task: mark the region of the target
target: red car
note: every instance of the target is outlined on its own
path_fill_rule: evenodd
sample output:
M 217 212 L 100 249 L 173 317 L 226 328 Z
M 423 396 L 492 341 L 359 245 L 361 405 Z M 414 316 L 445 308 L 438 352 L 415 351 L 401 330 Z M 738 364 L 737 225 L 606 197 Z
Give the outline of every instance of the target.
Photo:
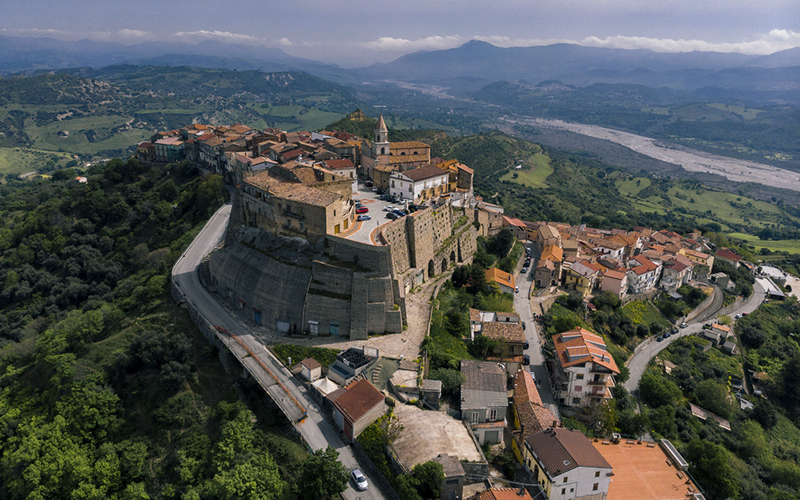
M 369 211 L 369 209 L 367 207 L 363 206 L 356 208 L 356 213 L 361 214 L 368 213 Z

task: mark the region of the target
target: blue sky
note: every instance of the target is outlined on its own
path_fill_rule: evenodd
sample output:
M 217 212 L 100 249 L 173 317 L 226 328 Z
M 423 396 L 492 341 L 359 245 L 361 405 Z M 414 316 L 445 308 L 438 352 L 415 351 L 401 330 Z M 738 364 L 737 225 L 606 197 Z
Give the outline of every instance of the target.
M 190 43 L 211 40 L 277 47 L 290 54 L 350 66 L 390 60 L 410 52 L 456 47 L 474 38 L 501 46 L 540 45 L 559 42 L 618 48 L 646 48 L 661 51 L 709 50 L 763 54 L 800 46 L 800 7 L 795 0 L 513 0 L 496 2 L 467 0 L 326 0 L 210 2 L 203 0 L 188 0 L 123 2 L 114 0 L 3 0 L 3 15 L 0 19 L 0 36 L 44 36 L 73 40 L 85 38 L 130 43 L 153 41 L 181 41 Z

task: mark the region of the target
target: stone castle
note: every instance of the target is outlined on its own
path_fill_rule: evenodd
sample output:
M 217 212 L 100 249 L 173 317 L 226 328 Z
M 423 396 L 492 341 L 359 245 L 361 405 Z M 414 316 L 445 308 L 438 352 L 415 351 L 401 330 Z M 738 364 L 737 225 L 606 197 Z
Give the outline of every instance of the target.
M 206 281 L 251 320 L 278 332 L 341 336 L 353 339 L 366 339 L 370 334 L 401 333 L 406 319 L 406 295 L 413 288 L 447 271 L 451 266 L 471 261 L 478 234 L 486 234 L 489 217 L 472 202 L 472 170 L 446 161 L 439 167 L 448 181 L 429 189 L 422 178 L 416 202 L 419 208 L 405 216 L 381 225 L 372 233 L 370 243 L 347 238 L 358 225 L 350 178 L 326 168 L 324 162 L 304 161 L 298 158 L 283 163 L 268 162 L 261 170 L 233 171 L 230 176 L 239 182 L 225 244 L 208 256 Z M 415 164 L 390 161 L 392 155 L 366 155 L 368 167 L 359 166 L 361 175 L 368 178 L 367 172 L 396 169 L 431 168 L 429 146 L 419 143 L 427 148 L 422 155 L 409 155 Z M 385 152 L 405 151 L 391 148 L 382 116 L 375 136 Z M 249 162 L 230 162 L 234 170 L 245 169 L 256 160 Z M 425 155 L 427 164 L 420 166 L 415 163 Z M 365 142 L 370 151 L 382 151 Z

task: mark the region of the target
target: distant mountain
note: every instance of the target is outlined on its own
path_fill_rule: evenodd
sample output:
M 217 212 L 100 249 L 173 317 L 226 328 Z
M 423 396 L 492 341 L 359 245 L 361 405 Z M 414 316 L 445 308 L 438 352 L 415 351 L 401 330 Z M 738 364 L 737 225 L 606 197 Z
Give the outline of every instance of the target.
M 454 49 L 408 54 L 390 63 L 374 65 L 355 71 L 360 80 L 402 81 L 426 85 L 448 86 L 456 93 L 469 93 L 495 81 L 506 80 L 526 81 L 534 84 L 546 80 L 557 80 L 572 85 L 585 86 L 597 83 L 622 83 L 681 89 L 697 89 L 715 83 L 718 76 L 723 75 L 727 83 L 735 88 L 785 88 L 784 84 L 793 87 L 792 74 L 776 72 L 765 76 L 756 68 L 775 68 L 800 65 L 800 51 L 786 51 L 768 56 L 753 56 L 734 53 L 701 52 L 679 53 L 661 53 L 648 50 L 632 50 L 586 47 L 570 44 L 557 44 L 548 46 L 500 48 L 484 42 L 472 41 Z M 735 70 L 731 73 L 720 72 Z
M 191 44 L 153 42 L 130 45 L 86 40 L 76 41 L 65 41 L 48 38 L 0 37 L 0 74 L 84 67 L 99 68 L 111 65 L 126 64 L 172 66 L 189 66 L 243 70 L 280 71 L 304 71 L 324 78 L 340 81 L 350 80 L 348 72 L 336 66 L 292 56 L 276 48 L 206 42 Z

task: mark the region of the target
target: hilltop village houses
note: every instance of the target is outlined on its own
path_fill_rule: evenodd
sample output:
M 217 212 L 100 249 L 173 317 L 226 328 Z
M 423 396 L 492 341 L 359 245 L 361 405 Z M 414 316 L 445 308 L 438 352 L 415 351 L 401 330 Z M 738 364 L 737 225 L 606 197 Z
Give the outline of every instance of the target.
M 137 158 L 150 162 L 189 161 L 224 176 L 237 190 L 225 244 L 213 251 L 201 267 L 202 281 L 250 321 L 284 334 L 325 335 L 365 341 L 371 334 L 402 333 L 407 322 L 406 295 L 419 285 L 472 260 L 478 236 L 492 236 L 507 227 L 517 238 L 535 244 L 540 258 L 518 276 L 495 268 L 486 271 L 486 279 L 504 293 L 515 294 L 525 272 L 538 289 L 557 287 L 580 295 L 588 304 L 592 295 L 607 291 L 624 300 L 664 293 L 674 295 L 681 286 L 708 277 L 716 257 L 737 266 L 742 258 L 726 248 L 716 252 L 699 233 L 682 236 L 669 231 L 600 229 L 556 223 L 522 221 L 504 214 L 503 207 L 486 202 L 472 192 L 474 170 L 455 159 L 431 158 L 431 146 L 421 141 L 392 142 L 382 115 L 370 139 L 339 131 L 287 132 L 275 129 L 255 130 L 239 124 L 230 127 L 193 124 L 177 130 L 160 132 L 137 146 Z M 563 428 L 556 406 L 544 404 L 522 352 L 529 347 L 519 314 L 469 309 L 469 337 L 484 336 L 497 346 L 484 361 L 462 360 L 459 366 L 462 378 L 455 413 L 438 411 L 443 382 L 422 377 L 417 362 L 401 359 L 387 381 L 377 349 L 366 346 L 344 349 L 327 368 L 313 358 L 298 360 L 295 369 L 345 440 L 351 442 L 396 404 L 386 398 L 420 402 L 420 406 L 400 405 L 392 410 L 400 432 L 390 451 L 394 473 L 408 473 L 416 465 L 431 460 L 443 465 L 442 499 L 466 498 L 467 489 L 489 476 L 489 465 L 482 446 L 509 447 L 534 492 L 492 486 L 470 497 L 478 499 L 544 498 L 551 500 L 612 500 L 630 498 L 630 491 L 643 491 L 641 498 L 702 497 L 692 479 L 685 479 L 685 461 L 668 441 L 656 444 L 615 438 L 591 441 L 580 432 Z M 573 409 L 610 400 L 619 370 L 603 338 L 581 327 L 553 336 L 554 354 L 548 370 L 557 405 Z M 368 187 L 403 209 L 363 235 L 364 210 L 358 194 Z M 725 342 L 727 332 L 709 331 L 715 342 Z M 648 478 L 648 489 L 635 481 Z

